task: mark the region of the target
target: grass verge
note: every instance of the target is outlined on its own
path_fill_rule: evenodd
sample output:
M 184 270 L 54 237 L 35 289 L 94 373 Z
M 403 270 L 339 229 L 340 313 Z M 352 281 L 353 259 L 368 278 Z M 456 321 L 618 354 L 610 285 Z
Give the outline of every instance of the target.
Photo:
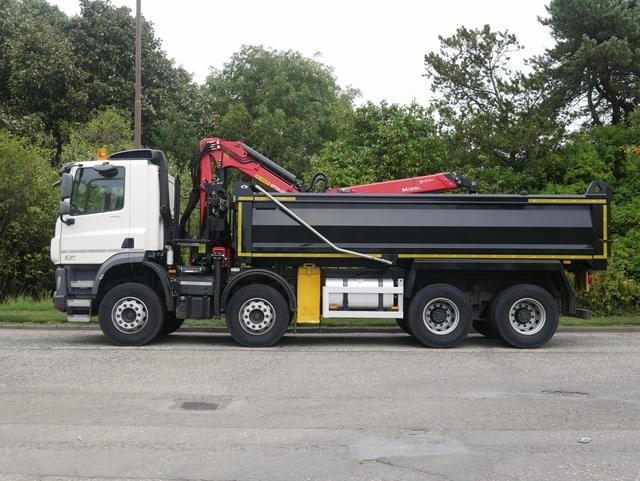
M 50 300 L 34 300 L 27 298 L 18 298 L 0 304 L 0 323 L 43 324 L 57 324 L 66 322 L 66 315 L 54 309 Z M 640 326 L 640 313 L 618 316 L 598 317 L 588 320 L 566 317 L 561 318 L 561 326 L 591 327 L 632 326 Z M 322 327 L 392 327 L 396 325 L 394 320 L 384 319 L 330 319 L 322 321 Z M 224 320 L 209 321 L 205 320 L 186 320 L 185 327 L 224 327 Z

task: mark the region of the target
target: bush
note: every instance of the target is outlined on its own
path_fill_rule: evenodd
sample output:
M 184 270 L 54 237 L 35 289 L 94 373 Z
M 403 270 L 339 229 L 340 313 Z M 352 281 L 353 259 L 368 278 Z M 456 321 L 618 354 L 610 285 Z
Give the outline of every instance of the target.
M 36 297 L 43 294 L 53 286 L 53 267 L 49 258 L 49 245 L 53 232 L 56 213 L 56 189 L 52 188 L 52 183 L 56 178 L 56 171 L 50 167 L 47 159 L 51 157 L 51 152 L 43 149 L 31 147 L 23 140 L 15 137 L 4 131 L 0 131 L 0 221 L 0 231 L 3 237 L 0 247 L 0 302 L 9 296 L 24 295 Z
M 640 309 L 640 283 L 634 279 L 626 275 L 623 270 L 616 267 L 614 261 L 607 271 L 595 273 L 592 287 L 589 293 L 579 295 L 578 302 L 578 306 L 590 309 L 597 315 L 618 315 L 630 313 L 637 313 Z
M 96 149 L 103 147 L 107 149 L 108 154 L 133 148 L 133 133 L 130 119 L 124 114 L 112 108 L 108 108 L 97 113 L 92 119 L 85 123 L 67 126 L 68 142 L 64 145 L 62 158 L 64 162 L 84 161 L 95 158 Z

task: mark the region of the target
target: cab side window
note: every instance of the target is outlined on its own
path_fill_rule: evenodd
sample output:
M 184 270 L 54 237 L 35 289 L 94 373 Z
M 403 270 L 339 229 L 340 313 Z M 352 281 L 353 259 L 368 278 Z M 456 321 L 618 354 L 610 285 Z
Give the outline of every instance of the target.
M 114 167 L 116 168 L 99 170 L 94 168 L 79 168 L 75 174 L 71 199 L 71 210 L 70 214 L 75 216 L 121 210 L 124 206 L 125 171 L 124 167 Z

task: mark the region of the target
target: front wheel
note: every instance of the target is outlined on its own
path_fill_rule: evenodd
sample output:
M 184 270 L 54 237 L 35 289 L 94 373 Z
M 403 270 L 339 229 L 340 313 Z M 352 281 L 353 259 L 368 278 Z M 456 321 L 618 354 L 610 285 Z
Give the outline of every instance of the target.
M 226 323 L 231 335 L 235 341 L 244 346 L 251 347 L 268 347 L 278 342 L 285 334 L 289 326 L 290 314 L 286 300 L 277 290 L 267 285 L 256 284 L 242 287 L 235 292 L 229 301 L 226 308 Z
M 108 291 L 101 301 L 98 312 L 100 325 L 103 332 L 114 345 L 135 346 L 147 344 L 157 337 L 163 327 L 165 311 L 160 298 L 158 294 L 148 286 L 137 283 L 126 283 L 117 286 Z
M 558 304 L 548 291 L 536 285 L 520 284 L 508 288 L 501 292 L 494 300 L 490 314 L 492 322 L 500 338 L 510 346 L 518 348 L 534 348 L 542 346 L 552 338 L 556 331 L 559 323 L 559 313 Z
M 408 324 L 411 333 L 415 338 L 426 346 L 438 348 L 448 348 L 459 344 L 466 336 L 471 326 L 473 315 L 472 309 L 463 292 L 453 286 L 445 284 L 436 284 L 424 288 L 415 295 L 410 305 L 409 311 Z

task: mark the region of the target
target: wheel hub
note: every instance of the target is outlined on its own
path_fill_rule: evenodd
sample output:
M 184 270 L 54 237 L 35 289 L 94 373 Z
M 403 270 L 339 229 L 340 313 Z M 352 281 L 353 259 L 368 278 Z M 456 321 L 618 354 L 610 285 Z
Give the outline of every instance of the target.
M 133 297 L 125 297 L 116 302 L 112 310 L 111 316 L 112 322 L 117 330 L 125 334 L 134 334 L 139 332 L 146 326 L 148 319 L 148 309 L 144 302 L 137 298 Z
M 533 335 L 541 331 L 546 322 L 546 310 L 542 304 L 537 300 L 532 298 L 523 298 L 514 302 L 509 310 L 509 322 L 512 328 L 518 333 L 524 335 Z
M 275 310 L 272 304 L 267 300 L 259 298 L 254 298 L 246 301 L 239 309 L 239 318 L 242 329 L 246 332 L 253 335 L 264 334 L 272 329 L 275 324 Z
M 428 302 L 423 311 L 423 323 L 430 332 L 440 335 L 445 335 L 454 331 L 457 327 L 460 321 L 460 313 L 457 305 L 449 299 L 443 298 L 436 298 Z
M 530 322 L 532 317 L 532 313 L 529 309 L 525 308 L 518 308 L 515 315 L 515 319 L 518 323 L 523 324 L 529 323 Z
M 431 320 L 436 323 L 440 324 L 446 321 L 447 319 L 447 314 L 446 310 L 441 308 L 442 307 L 436 307 L 431 313 Z
M 136 314 L 135 310 L 130 308 L 127 308 L 122 311 L 122 315 L 123 319 L 127 322 L 134 322 L 136 318 Z

